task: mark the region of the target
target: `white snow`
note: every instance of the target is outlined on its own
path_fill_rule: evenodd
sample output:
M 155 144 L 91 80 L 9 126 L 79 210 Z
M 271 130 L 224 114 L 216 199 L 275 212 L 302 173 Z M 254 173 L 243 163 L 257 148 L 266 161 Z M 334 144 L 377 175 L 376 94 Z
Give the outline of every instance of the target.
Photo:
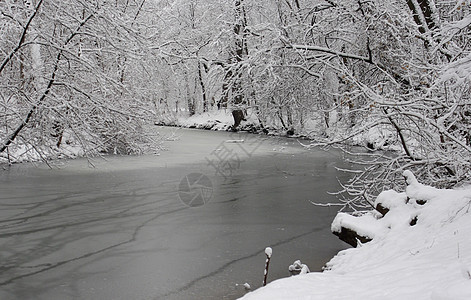
M 272 249 L 271 247 L 267 247 L 266 246 L 265 253 L 268 258 L 271 258 L 272 254 Z
M 305 264 L 301 263 L 301 261 L 300 260 L 296 260 L 293 264 L 288 267 L 288 269 L 293 275 L 302 274 L 306 274 L 310 272 L 309 267 Z
M 227 130 L 233 123 L 233 118 L 230 110 L 214 110 L 216 111 L 207 112 L 199 114 L 196 114 L 190 117 L 182 117 L 178 118 L 176 122 L 178 126 L 188 127 L 203 128 L 211 127 L 212 130 Z
M 336 230 L 341 226 L 348 226 L 368 235 L 373 240 L 358 247 L 339 252 L 326 266 L 324 271 L 295 276 L 275 281 L 246 295 L 243 300 L 262 299 L 378 299 L 450 300 L 471 299 L 471 240 L 469 236 L 471 229 L 471 187 L 452 190 L 441 190 L 420 184 L 411 172 L 405 171 L 404 175 L 409 185 L 404 192 L 388 191 L 381 194 L 376 201 L 391 210 L 383 218 L 378 212 L 369 212 L 357 217 L 340 213 L 333 222 L 332 229 Z M 411 220 L 416 217 L 417 221 L 415 225 L 411 225 Z
M 383 192 L 379 195 L 374 203 L 375 208 L 378 204 L 380 204 L 385 208 L 392 209 L 406 203 L 407 201 L 407 197 L 406 193 L 398 193 L 392 190 L 388 190 Z
M 227 140 L 224 142 L 229 143 L 244 143 L 244 139 L 241 139 L 237 140 Z
M 47 144 L 35 147 L 27 145 L 20 141 L 9 146 L 8 151 L 0 154 L 0 163 L 7 163 L 10 161 L 15 163 L 24 162 L 31 162 L 40 161 L 45 158 L 75 158 L 80 156 L 84 156 L 85 153 L 79 143 L 73 139 L 69 133 L 65 130 L 63 138 L 63 142 L 60 148 L 55 145 L 49 145 Z M 41 151 L 41 154 L 37 151 Z
M 459 59 L 456 61 L 449 64 L 449 65 L 442 73 L 440 82 L 444 82 L 453 79 L 459 84 L 463 83 L 471 78 L 471 53 L 463 58 Z
M 171 121 L 174 125 L 183 127 L 192 128 L 202 129 L 221 130 L 229 130 L 234 123 L 234 118 L 233 118 L 231 109 L 227 108 L 228 109 L 212 110 L 205 112 L 196 114 L 192 116 L 189 116 L 185 113 L 180 113 L 176 115 L 174 120 Z M 246 121 L 241 121 L 241 126 L 248 124 L 259 125 L 259 122 L 255 114 L 252 109 L 247 109 L 247 114 L 245 117 Z M 165 122 L 163 123 L 168 124 L 169 122 Z
M 381 227 L 377 226 L 375 222 L 376 218 L 374 214 L 370 213 L 366 214 L 361 217 L 357 217 L 350 215 L 346 213 L 338 213 L 331 225 L 331 232 L 340 232 L 342 227 L 349 228 L 353 230 L 362 236 L 367 237 L 372 239 L 377 236 L 381 229 Z

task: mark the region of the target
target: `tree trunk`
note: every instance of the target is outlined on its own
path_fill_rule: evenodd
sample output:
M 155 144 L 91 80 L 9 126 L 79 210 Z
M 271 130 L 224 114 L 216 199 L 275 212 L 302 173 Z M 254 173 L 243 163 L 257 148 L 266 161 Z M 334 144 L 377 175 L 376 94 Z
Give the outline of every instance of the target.
M 31 56 L 32 62 L 32 67 L 34 75 L 34 86 L 37 93 L 40 94 L 45 87 L 45 83 L 43 73 L 44 63 L 41 54 L 40 44 L 36 43 L 32 43 L 30 49 Z M 39 34 L 37 28 L 37 24 L 35 18 L 31 22 L 31 31 L 30 35 L 33 35 L 31 40 L 36 41 L 39 39 Z M 36 13 L 35 9 L 40 9 L 35 7 L 36 4 L 35 1 L 25 1 L 25 5 L 32 13 Z
M 203 79 L 202 72 L 201 63 L 198 62 L 198 73 L 199 81 L 201 88 L 202 92 L 203 108 L 203 112 L 207 112 L 208 110 L 208 104 L 207 93 L 205 85 Z
M 410 10 L 412 11 L 414 20 L 417 25 L 419 25 L 419 30 L 422 34 L 428 31 L 432 31 L 436 28 L 437 24 L 436 25 L 434 20 L 432 3 L 428 0 L 407 0 L 407 4 Z
M 240 107 L 246 103 L 246 102 L 243 96 L 243 89 L 239 63 L 248 55 L 248 51 L 246 34 L 246 29 L 247 23 L 245 7 L 244 8 L 243 0 L 235 0 L 235 14 L 236 18 L 234 28 L 233 28 L 235 36 L 235 47 L 232 59 L 237 66 L 235 76 L 233 76 L 232 93 L 234 100 L 235 109 L 233 111 L 234 122 L 233 129 L 235 130 L 240 124 L 241 120 L 245 120 L 245 111 Z

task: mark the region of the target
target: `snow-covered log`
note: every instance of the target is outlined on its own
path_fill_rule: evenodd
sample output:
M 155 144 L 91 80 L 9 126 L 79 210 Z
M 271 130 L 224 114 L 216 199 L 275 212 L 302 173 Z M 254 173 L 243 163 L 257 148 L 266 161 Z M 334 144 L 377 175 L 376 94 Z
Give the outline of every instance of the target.
M 375 219 L 372 214 L 366 214 L 360 217 L 356 217 L 352 215 L 345 213 L 339 213 L 334 220 L 331 227 L 331 231 L 336 235 L 343 241 L 356 248 L 360 243 L 365 243 L 371 241 L 375 235 L 375 230 L 369 225 L 374 224 L 371 219 Z
M 359 214 L 338 213 L 331 225 L 331 231 L 343 241 L 354 247 L 372 240 L 376 238 L 382 238 L 394 227 L 409 227 L 414 226 L 421 221 L 421 214 L 426 204 L 438 197 L 442 197 L 451 192 L 451 190 L 441 190 L 421 184 L 417 180 L 412 172 L 407 170 L 402 172 L 407 184 L 406 191 L 401 193 L 392 190 L 384 191 L 379 195 L 374 203 L 376 210 L 367 211 Z

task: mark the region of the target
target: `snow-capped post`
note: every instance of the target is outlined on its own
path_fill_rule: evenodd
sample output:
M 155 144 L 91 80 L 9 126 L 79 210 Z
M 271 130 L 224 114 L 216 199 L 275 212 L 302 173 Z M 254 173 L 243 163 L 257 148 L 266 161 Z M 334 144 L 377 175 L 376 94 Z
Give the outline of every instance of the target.
M 272 249 L 271 247 L 267 247 L 265 250 L 265 253 L 267 257 L 265 265 L 264 276 L 263 282 L 263 286 L 265 286 L 267 282 L 267 278 L 268 274 L 269 265 L 272 254 Z

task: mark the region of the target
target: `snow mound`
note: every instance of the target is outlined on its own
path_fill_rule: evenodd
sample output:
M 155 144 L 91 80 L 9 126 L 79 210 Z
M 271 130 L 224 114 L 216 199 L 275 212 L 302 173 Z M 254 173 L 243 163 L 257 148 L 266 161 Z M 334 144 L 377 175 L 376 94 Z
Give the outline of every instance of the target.
M 216 111 L 206 112 L 186 118 L 177 120 L 177 125 L 179 126 L 191 128 L 205 129 L 216 130 L 227 130 L 231 127 L 233 123 L 233 119 L 232 115 L 230 111 L 222 110 L 218 110 Z
M 410 299 L 419 300 L 471 299 L 471 240 L 469 236 L 471 229 L 471 187 L 452 190 L 442 190 L 420 184 L 411 172 L 407 171 L 403 173 L 408 185 L 405 192 L 387 191 L 378 196 L 375 201 L 390 209 L 383 217 L 378 212 L 372 211 L 356 217 L 341 213 L 335 219 L 332 225 L 332 230 L 337 230 L 341 226 L 348 226 L 370 237 L 371 241 L 360 246 L 339 252 L 326 266 L 323 273 L 318 272 L 277 280 L 243 297 L 244 300 L 259 299 Z

